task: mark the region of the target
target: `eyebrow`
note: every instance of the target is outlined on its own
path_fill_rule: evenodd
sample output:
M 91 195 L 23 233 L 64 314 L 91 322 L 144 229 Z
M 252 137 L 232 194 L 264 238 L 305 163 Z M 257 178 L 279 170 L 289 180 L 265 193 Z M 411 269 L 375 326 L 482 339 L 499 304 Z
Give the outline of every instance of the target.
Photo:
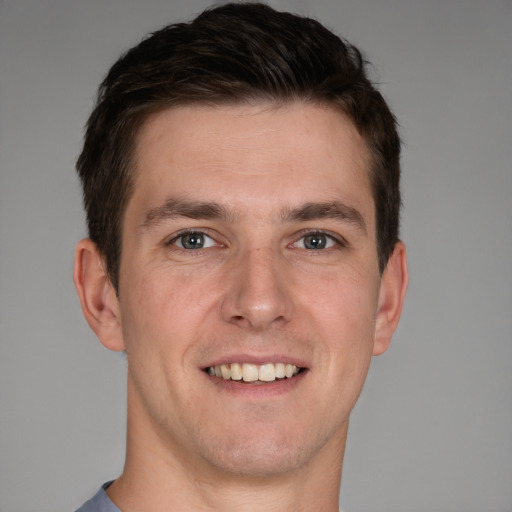
M 190 201 L 177 198 L 169 198 L 165 203 L 147 211 L 140 228 L 147 229 L 166 220 L 179 218 L 202 219 L 213 219 L 233 222 L 238 216 L 234 210 L 223 205 L 213 202 Z M 328 202 L 309 202 L 294 208 L 284 207 L 277 217 L 283 222 L 299 222 L 312 221 L 320 219 L 332 219 L 341 220 L 353 224 L 366 234 L 366 224 L 362 215 L 356 208 L 339 201 L 332 201 Z
M 146 212 L 141 227 L 145 229 L 149 228 L 163 221 L 182 217 L 193 219 L 212 219 L 227 220 L 233 217 L 232 211 L 226 207 L 213 202 L 201 202 L 191 201 L 174 198 L 170 198 L 162 205 L 151 209 Z
M 282 219 L 286 221 L 308 221 L 320 219 L 335 219 L 345 221 L 354 225 L 366 233 L 366 224 L 363 215 L 354 207 L 338 201 L 333 201 L 329 202 L 310 202 L 296 208 L 290 209 L 285 209 L 282 213 Z

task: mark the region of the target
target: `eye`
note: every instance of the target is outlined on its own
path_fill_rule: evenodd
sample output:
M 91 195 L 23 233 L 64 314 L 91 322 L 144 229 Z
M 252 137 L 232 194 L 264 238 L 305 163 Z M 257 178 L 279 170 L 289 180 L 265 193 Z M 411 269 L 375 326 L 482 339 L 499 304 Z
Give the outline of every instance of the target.
M 327 249 L 341 244 L 331 236 L 324 233 L 318 233 L 309 233 L 301 237 L 294 245 L 296 247 L 309 250 L 318 250 Z
M 202 232 L 193 231 L 191 232 L 183 233 L 178 236 L 169 242 L 170 244 L 178 247 L 182 249 L 191 250 L 197 250 L 215 246 L 216 242 L 209 236 Z

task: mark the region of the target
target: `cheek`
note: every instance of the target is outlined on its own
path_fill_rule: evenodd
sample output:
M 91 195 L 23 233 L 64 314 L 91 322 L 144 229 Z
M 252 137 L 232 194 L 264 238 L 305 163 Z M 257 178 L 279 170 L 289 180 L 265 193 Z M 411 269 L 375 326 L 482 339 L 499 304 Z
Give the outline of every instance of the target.
M 347 333 L 351 332 L 355 335 L 359 332 L 363 333 L 373 332 L 378 302 L 379 278 L 371 276 L 368 272 L 359 272 L 355 271 L 339 271 L 323 277 L 321 281 L 322 285 L 318 290 L 314 299 L 310 296 L 304 300 L 304 307 L 314 304 L 316 314 L 325 317 L 325 324 L 336 326 L 339 331 Z
M 128 363 L 129 374 L 140 398 L 148 411 L 159 419 L 167 416 L 166 410 L 173 407 L 187 406 L 183 402 L 187 396 L 193 396 L 193 390 L 188 390 L 188 383 L 193 380 L 188 377 L 197 369 L 187 359 L 198 338 L 197 334 L 201 321 L 198 310 L 202 306 L 194 298 L 194 289 L 186 278 L 177 278 L 171 281 L 160 273 L 148 274 L 138 279 L 135 274 L 125 281 L 126 287 L 130 292 L 121 303 L 122 326 Z
M 378 279 L 354 273 L 354 274 L 335 277 L 324 281 L 323 293 L 316 299 L 314 311 L 315 324 L 321 332 L 319 339 L 324 341 L 325 347 L 329 354 L 326 372 L 339 378 L 349 377 L 347 380 L 358 382 L 364 379 L 371 357 L 374 340 L 376 313 L 378 301 Z
M 176 357 L 186 352 L 187 347 L 191 345 L 204 324 L 209 312 L 214 306 L 213 292 L 210 280 L 206 277 L 198 279 L 184 272 L 170 272 L 164 268 L 151 271 L 143 271 L 137 276 L 135 272 L 125 282 L 127 291 L 126 300 L 121 299 L 121 310 L 122 324 L 127 353 L 143 351 L 147 357 L 152 352 L 169 353 Z

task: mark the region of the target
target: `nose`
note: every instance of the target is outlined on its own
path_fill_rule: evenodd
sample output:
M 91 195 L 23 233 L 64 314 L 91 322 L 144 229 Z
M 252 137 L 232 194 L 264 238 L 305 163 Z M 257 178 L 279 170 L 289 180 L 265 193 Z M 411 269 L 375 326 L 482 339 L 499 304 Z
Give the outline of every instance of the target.
M 283 262 L 281 262 L 278 254 L 274 254 L 272 249 L 256 248 L 246 252 L 236 259 L 230 272 L 228 271 L 226 292 L 222 305 L 222 314 L 224 321 L 234 324 L 240 327 L 257 331 L 262 331 L 274 325 L 287 323 L 290 319 L 292 306 L 292 298 L 289 292 L 289 287 Z

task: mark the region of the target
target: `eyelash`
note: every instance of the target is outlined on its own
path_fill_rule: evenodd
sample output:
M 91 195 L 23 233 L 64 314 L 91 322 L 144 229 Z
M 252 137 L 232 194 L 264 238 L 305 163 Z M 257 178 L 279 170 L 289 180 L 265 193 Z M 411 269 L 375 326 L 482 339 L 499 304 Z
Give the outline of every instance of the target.
M 180 247 L 175 244 L 179 239 L 187 235 L 200 235 L 214 241 L 216 246 L 223 246 L 223 244 L 219 243 L 216 239 L 203 229 L 195 229 L 191 228 L 179 232 L 173 235 L 171 239 L 168 240 L 163 244 L 168 247 L 172 246 L 176 250 L 184 251 L 189 252 L 199 252 L 204 248 L 192 249 L 187 249 L 184 247 Z
M 310 252 L 314 252 L 318 251 L 320 252 L 330 250 L 334 250 L 344 248 L 348 246 L 347 242 L 342 236 L 337 234 L 335 235 L 329 232 L 324 231 L 320 230 L 307 230 L 302 232 L 301 232 L 299 237 L 291 244 L 291 246 L 295 245 L 306 237 L 311 236 L 325 237 L 334 243 L 334 246 L 321 249 L 310 249 L 302 248 Z
M 301 249 L 311 252 L 333 250 L 347 247 L 348 243 L 344 238 L 339 235 L 334 235 L 329 232 L 317 230 L 307 230 L 299 233 L 300 236 L 293 238 L 296 240 L 287 246 L 292 248 L 307 237 L 326 237 L 330 241 L 334 243 L 334 246 L 321 248 L 322 249 L 309 249 L 302 247 Z M 195 249 L 189 249 L 175 245 L 179 239 L 187 235 L 194 234 L 201 235 L 215 242 L 215 246 L 221 247 L 225 246 L 221 243 L 220 243 L 204 229 L 195 229 L 191 228 L 172 235 L 174 236 L 163 244 L 168 247 L 172 246 L 174 250 L 183 251 L 188 253 L 193 252 L 200 252 L 211 247 L 203 247 Z

